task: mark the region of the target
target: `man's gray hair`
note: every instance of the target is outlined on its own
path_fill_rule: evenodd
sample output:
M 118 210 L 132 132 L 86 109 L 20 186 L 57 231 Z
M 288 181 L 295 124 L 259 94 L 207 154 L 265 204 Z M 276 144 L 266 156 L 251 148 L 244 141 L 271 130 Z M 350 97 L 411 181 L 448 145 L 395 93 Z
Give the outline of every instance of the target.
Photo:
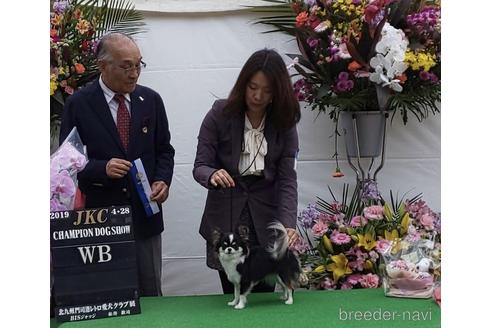
M 116 41 L 124 39 L 129 40 L 136 44 L 135 40 L 131 36 L 121 33 L 117 32 L 113 32 L 104 35 L 99 41 L 97 45 L 96 52 L 96 60 L 111 60 L 112 56 L 110 52 L 110 46 L 108 45 Z

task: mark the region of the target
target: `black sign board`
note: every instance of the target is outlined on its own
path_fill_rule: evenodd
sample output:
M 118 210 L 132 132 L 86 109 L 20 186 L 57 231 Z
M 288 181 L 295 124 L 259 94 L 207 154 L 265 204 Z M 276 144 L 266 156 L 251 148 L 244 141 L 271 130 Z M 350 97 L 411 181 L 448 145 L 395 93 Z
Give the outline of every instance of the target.
M 135 245 L 130 206 L 114 206 L 105 208 L 50 212 L 50 227 L 52 264 L 54 281 L 53 290 L 56 305 L 55 316 L 60 321 L 73 321 L 140 313 Z

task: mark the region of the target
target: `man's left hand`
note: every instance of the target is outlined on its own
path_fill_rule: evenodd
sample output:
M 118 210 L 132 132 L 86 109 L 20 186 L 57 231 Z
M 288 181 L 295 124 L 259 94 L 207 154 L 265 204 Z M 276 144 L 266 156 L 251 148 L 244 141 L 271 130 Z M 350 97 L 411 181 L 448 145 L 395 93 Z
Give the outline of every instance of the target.
M 151 189 L 152 191 L 151 196 L 151 200 L 156 202 L 160 204 L 164 202 L 168 197 L 169 193 L 169 188 L 165 182 L 163 181 L 156 181 L 152 184 Z

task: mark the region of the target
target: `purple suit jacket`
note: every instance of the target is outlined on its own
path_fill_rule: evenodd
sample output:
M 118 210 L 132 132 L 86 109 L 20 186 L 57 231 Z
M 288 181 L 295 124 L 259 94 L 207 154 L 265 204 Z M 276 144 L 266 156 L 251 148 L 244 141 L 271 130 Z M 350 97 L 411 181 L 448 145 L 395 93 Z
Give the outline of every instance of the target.
M 208 242 L 212 242 L 212 230 L 217 228 L 224 232 L 231 231 L 236 227 L 242 210 L 248 201 L 253 222 L 260 244 L 266 245 L 268 240 L 266 229 L 267 225 L 274 220 L 282 222 L 287 228 L 295 228 L 297 215 L 297 177 L 295 169 L 295 159 L 298 149 L 298 137 L 296 126 L 284 131 L 278 131 L 266 117 L 264 136 L 269 147 L 265 159 L 264 179 L 254 184 L 249 188 L 244 184 L 235 179 L 236 187 L 231 189 L 217 189 L 209 184 L 210 176 L 217 170 L 223 168 L 233 177 L 239 175 L 238 167 L 244 131 L 244 114 L 236 115 L 225 114 L 223 110 L 226 100 L 217 100 L 207 114 L 203 121 L 199 132 L 197 149 L 193 172 L 194 179 L 209 190 L 199 232 Z M 231 216 L 231 193 L 232 195 L 232 219 Z

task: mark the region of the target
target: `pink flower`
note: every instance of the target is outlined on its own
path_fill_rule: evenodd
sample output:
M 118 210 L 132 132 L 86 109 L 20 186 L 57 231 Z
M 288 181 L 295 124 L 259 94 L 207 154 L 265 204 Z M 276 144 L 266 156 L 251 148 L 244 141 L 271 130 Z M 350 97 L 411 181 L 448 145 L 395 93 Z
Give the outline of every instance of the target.
M 318 217 L 318 219 L 319 221 L 324 223 L 327 224 L 331 222 L 335 222 L 335 218 L 331 215 L 324 213 L 320 213 Z
M 390 262 L 389 267 L 392 268 L 402 270 L 409 270 L 408 263 L 403 260 L 398 260 Z
M 53 193 L 59 194 L 60 198 L 65 198 L 75 194 L 75 185 L 73 180 L 65 170 L 60 173 L 50 177 L 51 191 Z
M 337 231 L 335 231 L 331 234 L 330 239 L 334 244 L 338 245 L 342 245 L 350 243 L 352 239 L 351 238 L 350 236 L 344 233 L 341 233 Z
M 363 275 L 360 281 L 361 286 L 365 288 L 377 288 L 379 284 L 379 278 L 376 274 L 368 273 L 370 274 Z
M 67 210 L 66 206 L 65 206 L 59 202 L 56 198 L 54 198 L 50 200 L 50 211 L 56 211 Z
M 316 222 L 314 226 L 310 229 L 312 229 L 312 232 L 315 237 L 319 237 L 325 234 L 328 229 L 328 227 L 326 223 L 322 221 L 318 220 L 314 221 Z
M 420 217 L 420 222 L 424 227 L 427 230 L 433 230 L 434 228 L 434 218 L 432 215 L 428 214 L 425 214 Z
M 67 170 L 72 173 L 75 172 L 80 172 L 84 168 L 87 163 L 87 160 L 84 154 L 80 153 L 71 143 L 65 142 L 60 147 L 53 155 L 50 162 L 52 168 L 55 168 L 59 170 Z
M 363 212 L 364 216 L 365 217 L 369 220 L 378 220 L 383 219 L 384 210 L 383 206 L 378 205 L 375 205 L 371 206 L 364 208 Z
M 348 276 L 346 280 L 346 282 L 352 285 L 353 286 L 359 283 L 362 277 L 362 275 L 358 274 L 353 274 L 349 276 Z
M 378 240 L 376 246 L 376 251 L 382 254 L 391 246 L 391 242 L 385 239 L 380 239 L 382 240 Z
M 301 237 L 300 237 L 296 239 L 296 241 L 288 248 L 300 254 L 303 253 L 305 253 L 308 249 L 309 251 L 309 246 L 307 242 Z
M 334 289 L 336 287 L 336 283 L 335 285 L 334 281 L 329 278 L 326 278 L 321 282 L 319 287 L 323 289 Z
M 368 221 L 365 217 L 361 216 L 354 216 L 351 221 L 350 224 L 351 227 L 361 227 L 365 226 L 368 222 Z

